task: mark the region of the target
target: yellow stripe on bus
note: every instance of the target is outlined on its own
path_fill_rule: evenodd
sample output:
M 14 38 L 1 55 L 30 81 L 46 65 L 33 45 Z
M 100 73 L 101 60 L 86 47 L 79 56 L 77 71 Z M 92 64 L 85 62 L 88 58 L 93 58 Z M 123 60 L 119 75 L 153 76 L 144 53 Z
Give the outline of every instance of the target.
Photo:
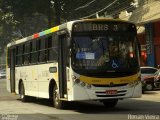
M 59 30 L 59 26 L 57 26 L 50 29 L 52 30 L 50 31 L 55 32 Z
M 140 73 L 135 74 L 130 76 L 125 77 L 111 78 L 98 78 L 83 76 L 81 75 L 79 79 L 84 82 L 90 84 L 105 85 L 106 83 L 106 85 L 111 83 L 112 82 L 114 84 L 123 84 L 132 82 L 136 80 L 138 80 L 138 78 L 140 75 Z

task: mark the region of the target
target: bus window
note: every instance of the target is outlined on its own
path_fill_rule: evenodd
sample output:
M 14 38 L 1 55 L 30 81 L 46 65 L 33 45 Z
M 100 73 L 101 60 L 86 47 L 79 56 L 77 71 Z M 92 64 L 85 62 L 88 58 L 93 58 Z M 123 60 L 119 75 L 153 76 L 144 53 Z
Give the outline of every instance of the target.
M 37 63 L 38 61 L 38 53 L 36 47 L 36 40 L 35 40 L 31 42 L 31 61 L 32 65 L 33 63 Z
M 30 63 L 30 42 L 29 42 L 23 45 L 23 52 L 24 50 L 23 57 L 23 64 L 25 64 L 25 65 Z
M 51 61 L 51 57 L 54 55 L 51 54 L 52 44 L 52 36 L 50 36 L 46 38 L 47 44 L 46 42 L 47 52 L 47 61 Z
M 57 35 L 53 35 L 53 37 L 52 38 L 48 38 L 50 39 L 48 44 L 52 44 L 51 45 L 48 52 L 49 60 L 50 61 L 57 61 L 58 59 L 58 48 L 57 50 L 58 46 L 58 40 L 56 36 Z
M 16 47 L 16 65 L 22 65 L 22 57 L 23 47 L 24 46 L 20 45 Z
M 120 71 L 125 69 L 127 71 L 131 67 L 133 72 L 138 66 L 138 61 L 133 62 L 136 58 L 137 60 L 137 54 L 135 46 L 133 46 L 134 38 L 135 37 L 129 36 L 119 36 L 121 37 L 115 36 L 100 36 L 96 35 L 98 36 L 77 36 L 72 39 L 74 39 L 74 43 L 72 48 L 74 57 L 72 55 L 73 61 L 72 59 L 73 63 L 72 64 L 75 69 L 79 69 L 84 70 L 88 69 L 93 70 L 99 69 L 102 70 L 115 70 Z M 116 63 L 116 67 L 112 65 L 115 63 Z
M 39 41 L 39 48 L 40 46 L 39 51 L 39 62 L 45 62 L 46 60 L 45 47 L 45 39 L 44 38 L 40 40 Z

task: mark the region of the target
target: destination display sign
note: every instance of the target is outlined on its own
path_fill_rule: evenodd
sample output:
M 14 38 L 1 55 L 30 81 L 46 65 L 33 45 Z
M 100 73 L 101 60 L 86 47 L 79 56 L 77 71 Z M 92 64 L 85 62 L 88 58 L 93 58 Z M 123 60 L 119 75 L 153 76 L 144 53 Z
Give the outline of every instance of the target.
M 115 32 L 113 31 L 118 32 L 131 32 L 136 31 L 136 28 L 134 24 L 121 22 L 77 22 L 79 23 L 75 23 L 73 26 L 73 31 L 75 32 L 79 32 L 94 31 L 111 31 Z

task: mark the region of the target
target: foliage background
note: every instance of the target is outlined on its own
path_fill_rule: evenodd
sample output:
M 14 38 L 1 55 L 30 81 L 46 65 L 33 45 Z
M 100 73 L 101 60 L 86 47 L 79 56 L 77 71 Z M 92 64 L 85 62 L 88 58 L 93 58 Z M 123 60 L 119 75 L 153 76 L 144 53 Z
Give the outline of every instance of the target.
M 128 10 L 132 10 L 133 8 L 130 4 L 135 0 L 22 0 L 0 0 L 0 57 L 2 57 L 5 48 L 8 43 L 22 38 L 44 30 L 54 26 L 61 23 L 68 21 L 85 17 L 88 18 L 94 18 L 96 17 L 96 13 L 98 13 L 98 15 L 103 16 L 109 15 L 115 18 L 119 16 L 118 15 L 121 11 L 125 9 Z

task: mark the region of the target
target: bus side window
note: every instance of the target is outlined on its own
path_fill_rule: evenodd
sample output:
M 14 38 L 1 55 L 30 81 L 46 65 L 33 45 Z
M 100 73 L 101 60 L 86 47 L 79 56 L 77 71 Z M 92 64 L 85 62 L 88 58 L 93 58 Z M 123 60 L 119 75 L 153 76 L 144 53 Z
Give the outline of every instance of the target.
M 20 45 L 16 47 L 16 65 L 22 65 L 22 57 L 23 47 L 24 46 Z
M 28 42 L 24 44 L 23 47 L 23 53 L 24 51 L 23 56 L 23 64 L 27 65 L 28 64 L 30 63 L 30 42 Z
M 31 43 L 31 63 L 33 64 L 38 62 L 38 53 L 36 48 L 37 48 L 36 44 L 36 40 L 33 40 Z
M 53 36 L 49 38 L 51 40 L 48 40 L 48 44 L 51 44 L 49 45 L 48 54 L 48 60 L 51 61 L 57 61 L 58 59 L 58 39 L 56 34 L 53 34 Z
M 51 52 L 52 46 L 52 36 L 50 36 L 46 38 L 47 40 L 47 45 L 46 43 L 47 49 L 47 61 L 51 61 L 52 59 L 51 60 L 52 56 Z
M 40 42 L 39 47 L 39 62 L 45 62 L 46 61 L 45 48 L 45 39 L 43 38 L 38 42 Z

